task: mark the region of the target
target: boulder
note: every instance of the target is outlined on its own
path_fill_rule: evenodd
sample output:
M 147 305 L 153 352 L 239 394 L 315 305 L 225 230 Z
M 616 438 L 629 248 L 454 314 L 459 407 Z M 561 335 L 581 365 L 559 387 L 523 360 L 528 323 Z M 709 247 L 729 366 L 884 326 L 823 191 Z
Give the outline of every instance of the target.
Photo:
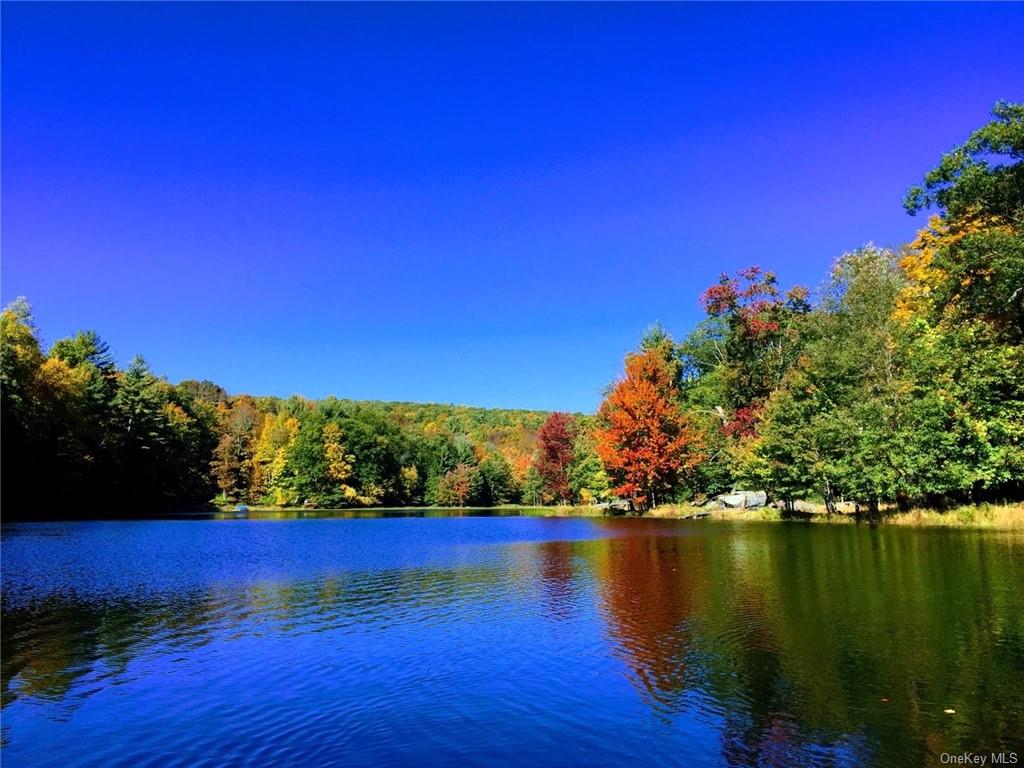
M 767 494 L 763 491 L 734 491 L 734 492 L 717 496 L 714 501 L 718 503 L 721 508 L 746 509 L 764 507 L 767 503 Z
M 602 502 L 591 505 L 596 508 L 605 509 L 611 511 L 629 511 L 630 507 L 628 501 L 620 499 L 616 499 L 606 502 Z
M 771 502 L 769 506 L 784 513 L 813 514 L 818 511 L 816 505 L 801 499 L 797 499 L 787 504 L 786 500 L 778 500 Z

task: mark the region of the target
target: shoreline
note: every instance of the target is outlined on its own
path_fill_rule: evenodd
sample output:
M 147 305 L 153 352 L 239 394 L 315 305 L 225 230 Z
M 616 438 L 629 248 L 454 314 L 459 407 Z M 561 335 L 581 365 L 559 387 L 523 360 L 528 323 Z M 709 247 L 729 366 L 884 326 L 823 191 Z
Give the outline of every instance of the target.
M 944 510 L 917 508 L 906 511 L 884 510 L 881 519 L 871 521 L 846 513 L 827 515 L 820 504 L 814 511 L 787 515 L 772 507 L 745 509 L 707 509 L 703 507 L 683 504 L 666 504 L 640 514 L 607 514 L 607 509 L 590 506 L 548 506 L 510 505 L 495 507 L 380 507 L 310 508 L 254 505 L 243 511 L 224 505 L 175 511 L 164 510 L 143 514 L 133 514 L 127 510 L 88 513 L 82 510 L 24 517 L 13 514 L 3 515 L 3 523 L 64 522 L 183 520 L 235 520 L 362 519 L 412 517 L 511 517 L 670 520 L 716 523 L 770 523 L 889 526 L 916 528 L 954 528 L 958 529 L 1024 531 L 1024 501 L 1005 504 L 962 505 Z
M 282 519 L 327 517 L 350 518 L 407 517 L 491 517 L 510 516 L 568 518 L 608 518 L 683 520 L 699 520 L 712 522 L 765 522 L 845 525 L 858 524 L 929 528 L 994 529 L 1005 530 L 1024 529 L 1024 502 L 1006 504 L 963 505 L 945 510 L 917 508 L 902 512 L 887 511 L 877 521 L 858 520 L 854 515 L 841 513 L 828 516 L 822 506 L 820 511 L 787 515 L 772 507 L 709 510 L 699 506 L 667 504 L 637 515 L 608 515 L 606 509 L 588 506 L 540 506 L 514 505 L 495 507 L 425 507 L 309 508 L 266 506 L 249 506 L 246 512 L 238 512 L 232 507 L 222 507 L 213 516 L 219 520 L 240 517 L 262 519 Z
M 813 512 L 786 514 L 772 507 L 741 510 L 735 509 L 703 510 L 703 508 L 680 505 L 667 505 L 649 512 L 644 516 L 663 519 L 686 519 L 698 512 L 708 513 L 705 519 L 722 522 L 768 522 L 843 525 L 861 524 L 874 525 L 929 528 L 995 529 L 1003 530 L 1024 529 L 1024 501 L 1006 504 L 996 504 L 962 505 L 943 510 L 925 508 L 914 508 L 906 511 L 884 510 L 879 519 L 871 521 L 846 513 L 826 514 L 823 504 Z

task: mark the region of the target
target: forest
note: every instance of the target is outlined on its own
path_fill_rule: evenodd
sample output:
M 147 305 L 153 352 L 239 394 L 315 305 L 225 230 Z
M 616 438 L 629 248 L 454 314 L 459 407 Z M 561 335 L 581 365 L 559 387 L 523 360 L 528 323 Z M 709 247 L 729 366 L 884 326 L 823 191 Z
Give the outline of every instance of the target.
M 0 417 L 2 421 L 2 499 L 5 514 L 24 517 L 70 509 L 88 513 L 192 508 L 215 502 L 329 507 L 589 504 L 621 498 L 638 511 L 671 501 L 698 501 L 736 487 L 765 489 L 774 500 L 821 499 L 830 511 L 846 499 L 875 514 L 882 504 L 931 506 L 1024 498 L 1024 104 L 999 102 L 988 122 L 945 155 L 903 201 L 909 215 L 929 215 L 913 241 L 897 249 L 867 245 L 838 257 L 820 288 L 781 286 L 772 270 L 757 265 L 722 277 L 699 297 L 705 319 L 679 339 L 655 323 L 625 360 L 623 377 L 609 384 L 596 415 L 553 413 L 443 405 L 232 395 L 210 381 L 167 382 L 138 357 L 120 370 L 107 344 L 92 330 L 44 346 L 26 299 L 12 301 L 0 318 Z

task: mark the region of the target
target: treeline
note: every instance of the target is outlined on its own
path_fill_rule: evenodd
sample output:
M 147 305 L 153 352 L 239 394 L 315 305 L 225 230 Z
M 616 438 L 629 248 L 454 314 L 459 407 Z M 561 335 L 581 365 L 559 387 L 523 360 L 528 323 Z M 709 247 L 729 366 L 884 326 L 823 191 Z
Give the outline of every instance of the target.
M 778 500 L 820 497 L 831 510 L 838 500 L 854 500 L 873 513 L 884 503 L 941 505 L 951 502 L 1022 498 L 1024 488 L 1024 105 L 999 103 L 992 120 L 947 155 L 904 200 L 908 212 L 936 211 L 913 242 L 898 250 L 868 246 L 840 257 L 820 291 L 780 287 L 774 274 L 755 266 L 722 278 L 700 296 L 706 318 L 678 343 L 660 325 L 652 328 L 625 362 L 625 376 L 610 386 L 596 416 L 427 405 L 233 396 L 208 381 L 171 384 L 153 374 L 140 358 L 118 371 L 105 343 L 92 331 L 58 341 L 44 353 L 27 304 L 18 299 L 2 313 L 0 357 L 4 507 L 21 515 L 62 503 L 97 508 L 177 507 L 211 501 L 338 506 L 592 503 L 618 497 L 641 509 L 666 501 L 694 501 L 738 487 L 766 489 Z
M 449 506 L 588 502 L 607 497 L 607 482 L 589 437 L 588 417 L 523 410 L 500 410 L 447 405 L 233 396 L 210 381 L 186 381 L 173 385 L 153 374 L 141 357 L 119 371 L 105 342 L 92 330 L 58 341 L 45 353 L 27 303 L 19 298 L 0 316 L 3 477 L 3 505 L 10 515 L 25 516 L 189 507 L 216 501 L 290 506 L 308 504 L 324 507 L 422 505 Z
M 586 418 L 535 411 L 501 410 L 448 405 L 349 401 L 330 398 L 315 402 L 296 397 L 290 399 L 231 397 L 209 383 L 185 382 L 180 386 L 216 410 L 219 437 L 210 466 L 222 498 L 274 505 L 313 504 L 325 507 L 398 505 L 489 506 L 524 502 L 534 504 L 576 500 L 589 501 L 608 490 L 602 473 L 591 479 L 580 468 L 599 466 L 596 456 L 578 436 L 586 431 L 573 425 L 586 423 Z M 573 471 L 574 485 L 556 483 L 544 457 L 561 437 L 570 442 L 562 475 Z M 552 423 L 567 425 L 563 433 L 552 432 Z
M 813 306 L 807 288 L 781 289 L 774 275 L 755 266 L 719 280 L 700 297 L 707 318 L 677 345 L 660 326 L 647 333 L 640 350 L 626 359 L 626 378 L 615 385 L 598 414 L 598 450 L 613 479 L 614 492 L 646 507 L 666 498 L 698 498 L 740 486 L 766 489 L 779 500 L 819 496 L 831 510 L 839 498 L 857 502 L 874 514 L 882 503 L 942 505 L 948 502 L 1022 498 L 1024 489 L 1024 105 L 998 103 L 992 121 L 951 152 L 907 195 L 904 205 L 912 215 L 932 207 L 936 212 L 912 243 L 896 251 L 869 246 L 839 257 Z
M 214 493 L 209 461 L 217 442 L 216 412 L 190 396 L 184 388 L 172 386 L 152 373 L 140 357 L 123 370 L 118 370 L 106 344 L 89 330 L 59 341 L 44 355 L 27 303 L 21 298 L 6 308 L 0 318 L 0 402 L 3 514 L 10 516 L 46 516 L 69 509 L 103 511 L 112 507 L 146 509 L 210 499 Z

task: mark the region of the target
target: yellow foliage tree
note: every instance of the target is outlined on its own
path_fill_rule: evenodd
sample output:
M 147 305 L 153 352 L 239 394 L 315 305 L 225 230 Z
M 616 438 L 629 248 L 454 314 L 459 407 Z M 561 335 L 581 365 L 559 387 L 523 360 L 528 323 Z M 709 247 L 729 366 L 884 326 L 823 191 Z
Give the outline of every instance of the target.
M 949 279 L 949 275 L 935 264 L 936 254 L 955 245 L 971 235 L 988 230 L 1001 230 L 1008 233 L 1012 229 L 996 217 L 979 215 L 957 221 L 954 225 L 937 215 L 932 215 L 927 226 L 917 232 L 915 239 L 908 246 L 900 263 L 900 267 L 907 278 L 906 285 L 897 299 L 893 317 L 903 322 L 927 314 L 932 309 L 931 299 L 942 284 Z
M 354 456 L 347 454 L 342 439 L 342 430 L 338 424 L 331 422 L 326 425 L 323 430 L 324 454 L 327 461 L 327 476 L 339 483 L 340 489 L 344 497 L 349 500 L 358 498 L 358 494 L 353 487 L 346 482 L 351 478 Z M 360 499 L 360 503 L 374 503 L 364 501 Z
M 288 468 L 288 451 L 294 443 L 300 427 L 299 420 L 284 413 L 265 414 L 262 428 L 256 443 L 253 482 L 256 493 L 271 493 L 276 504 L 285 504 L 288 500 L 288 490 L 281 485 Z

